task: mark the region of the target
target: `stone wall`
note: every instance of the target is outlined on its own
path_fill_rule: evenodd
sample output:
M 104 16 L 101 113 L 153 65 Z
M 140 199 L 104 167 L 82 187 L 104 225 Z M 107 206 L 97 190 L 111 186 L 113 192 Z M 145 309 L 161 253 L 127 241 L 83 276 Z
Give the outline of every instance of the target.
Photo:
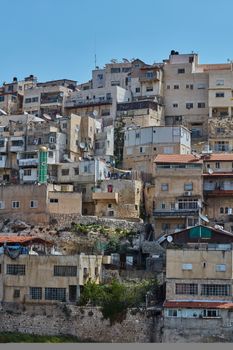
M 148 316 L 144 311 L 129 310 L 125 319 L 120 323 L 116 323 L 111 326 L 109 319 L 104 319 L 100 309 L 89 307 L 84 308 L 70 305 L 65 306 L 61 304 L 56 306 L 40 306 L 24 305 L 23 309 L 20 307 L 11 308 L 7 307 L 0 311 L 0 332 L 7 331 L 13 331 L 27 333 L 54 335 L 70 334 L 79 337 L 82 341 L 87 340 L 92 342 L 121 343 L 145 343 L 157 341 L 160 337 L 154 334 L 154 329 L 160 329 L 160 321 L 156 322 L 156 318 L 152 316 Z
M 75 214 L 51 214 L 50 217 L 50 223 L 55 225 L 59 227 L 60 228 L 70 227 L 70 226 L 72 222 L 86 225 L 89 224 L 99 224 L 101 225 L 115 228 L 128 229 L 136 231 L 142 231 L 144 226 L 145 225 L 141 222 L 128 221 L 124 220 L 112 219 L 104 218 L 100 218 L 96 216 L 78 216 Z

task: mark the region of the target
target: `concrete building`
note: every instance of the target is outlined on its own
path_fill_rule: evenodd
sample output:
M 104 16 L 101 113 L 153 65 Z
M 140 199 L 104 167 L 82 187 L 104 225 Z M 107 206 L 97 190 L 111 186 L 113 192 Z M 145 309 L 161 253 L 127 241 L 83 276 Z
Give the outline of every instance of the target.
M 191 151 L 191 144 L 190 131 L 183 126 L 169 127 L 163 127 L 153 126 L 155 127 L 134 128 L 136 129 L 126 128 L 124 135 L 123 164 L 124 169 L 134 169 L 146 174 L 152 174 L 154 158 L 157 154 L 189 154 Z
M 232 319 L 231 310 L 233 306 L 232 299 L 232 247 L 233 235 L 228 232 L 214 229 L 210 227 L 202 226 L 197 226 L 175 234 L 174 241 L 170 239 L 169 247 L 166 258 L 166 300 L 164 303 L 164 318 L 166 327 L 168 327 L 170 331 L 174 324 L 174 319 L 177 319 L 177 329 L 181 330 L 180 320 L 187 321 L 187 326 L 192 336 L 195 328 L 200 335 L 205 330 L 212 329 L 213 324 L 217 327 L 225 327 Z M 174 244 L 179 246 L 181 249 L 174 248 Z
M 202 176 L 203 160 L 190 154 L 188 155 L 158 155 L 155 159 L 154 184 L 145 186 L 145 198 L 146 212 L 155 225 L 155 231 L 156 235 L 173 232 L 176 230 L 180 230 L 188 226 L 192 226 L 198 223 L 199 219 L 199 215 L 202 210 L 203 204 L 203 187 Z
M 203 177 L 203 187 L 204 195 L 206 206 L 206 213 L 212 225 L 218 225 L 222 226 L 229 231 L 233 232 L 233 200 L 232 196 L 233 190 L 233 175 L 232 171 L 233 167 L 233 154 L 222 153 L 216 154 L 210 154 L 212 153 L 206 155 L 203 159 L 204 168 Z
M 23 110 L 31 114 L 41 117 L 45 114 L 49 115 L 52 119 L 56 119 L 56 115 L 63 115 L 64 113 L 65 101 L 70 94 L 75 90 L 76 85 L 76 81 L 65 79 L 61 79 L 59 80 L 55 80 L 42 83 L 38 83 L 33 87 L 31 89 L 27 89 L 24 94 L 23 105 Z
M 0 299 L 2 303 L 24 303 L 39 304 L 70 303 L 74 303 L 78 301 L 84 284 L 88 281 L 93 281 L 98 284 L 102 282 L 102 273 L 103 265 L 106 261 L 106 257 L 98 255 L 87 255 L 83 254 L 77 255 L 56 255 L 50 245 L 46 249 L 47 253 L 41 251 L 38 253 L 38 247 L 50 243 L 36 237 L 11 237 L 10 243 L 7 236 L 3 236 L 1 239 L 1 243 L 5 237 L 5 242 L 8 242 L 5 247 L 1 246 L 2 252 L 0 256 L 1 275 L 0 280 Z M 14 247 L 19 250 L 21 248 L 20 252 L 14 260 L 11 252 Z

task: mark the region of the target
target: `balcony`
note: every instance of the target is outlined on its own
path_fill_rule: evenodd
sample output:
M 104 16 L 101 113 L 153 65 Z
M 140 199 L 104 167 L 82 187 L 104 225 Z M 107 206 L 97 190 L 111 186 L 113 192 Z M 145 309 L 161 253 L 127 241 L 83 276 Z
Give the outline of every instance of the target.
M 80 99 L 75 100 L 67 101 L 65 107 L 69 108 L 76 107 L 82 107 L 99 105 L 103 105 L 112 104 L 112 98 L 105 98 L 101 99 L 96 98 L 96 99 L 87 100 L 87 99 Z
M 174 209 L 168 210 L 164 209 L 156 209 L 153 211 L 153 215 L 155 218 L 166 217 L 170 218 L 171 217 L 177 217 L 181 218 L 189 216 L 197 216 L 199 212 L 199 209 L 197 208 L 195 209 Z
M 37 166 L 38 164 L 38 158 L 31 158 L 27 159 L 19 159 L 19 165 L 20 167 L 29 166 Z
M 16 152 L 23 151 L 24 149 L 24 137 L 11 137 L 10 142 L 11 140 L 10 151 L 12 152 Z
M 93 193 L 92 194 L 92 199 L 98 201 L 115 201 L 113 202 L 118 203 L 118 193 L 116 192 L 95 192 Z

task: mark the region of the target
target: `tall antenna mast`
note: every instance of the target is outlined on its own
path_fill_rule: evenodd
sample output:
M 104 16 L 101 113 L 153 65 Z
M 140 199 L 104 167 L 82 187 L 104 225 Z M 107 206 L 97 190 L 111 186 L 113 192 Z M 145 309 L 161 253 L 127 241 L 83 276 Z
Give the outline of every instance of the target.
M 95 34 L 94 43 L 94 54 L 95 66 L 95 70 L 97 68 L 97 64 L 96 51 L 96 36 Z

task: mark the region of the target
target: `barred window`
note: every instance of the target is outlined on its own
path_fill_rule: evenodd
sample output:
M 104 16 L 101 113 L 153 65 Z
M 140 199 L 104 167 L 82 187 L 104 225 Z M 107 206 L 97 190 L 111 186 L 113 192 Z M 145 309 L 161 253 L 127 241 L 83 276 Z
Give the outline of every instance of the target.
M 201 295 L 210 296 L 230 296 L 230 287 L 232 287 L 228 284 L 229 285 L 213 284 L 202 284 L 201 287 Z
M 77 276 L 77 266 L 63 266 L 55 265 L 54 268 L 54 276 Z
M 25 265 L 9 264 L 7 264 L 7 271 L 6 273 L 10 275 L 25 275 Z
M 45 300 L 55 300 L 66 301 L 66 288 L 45 288 Z
M 206 309 L 204 310 L 203 311 L 203 317 L 219 317 L 220 315 L 219 310 L 215 309 Z
M 20 289 L 14 289 L 13 296 L 13 298 L 19 298 L 20 296 Z
M 42 288 L 40 287 L 30 287 L 30 298 L 33 299 L 42 299 Z
M 198 284 L 179 283 L 177 283 L 176 286 L 176 294 L 182 294 L 197 295 L 198 293 Z

